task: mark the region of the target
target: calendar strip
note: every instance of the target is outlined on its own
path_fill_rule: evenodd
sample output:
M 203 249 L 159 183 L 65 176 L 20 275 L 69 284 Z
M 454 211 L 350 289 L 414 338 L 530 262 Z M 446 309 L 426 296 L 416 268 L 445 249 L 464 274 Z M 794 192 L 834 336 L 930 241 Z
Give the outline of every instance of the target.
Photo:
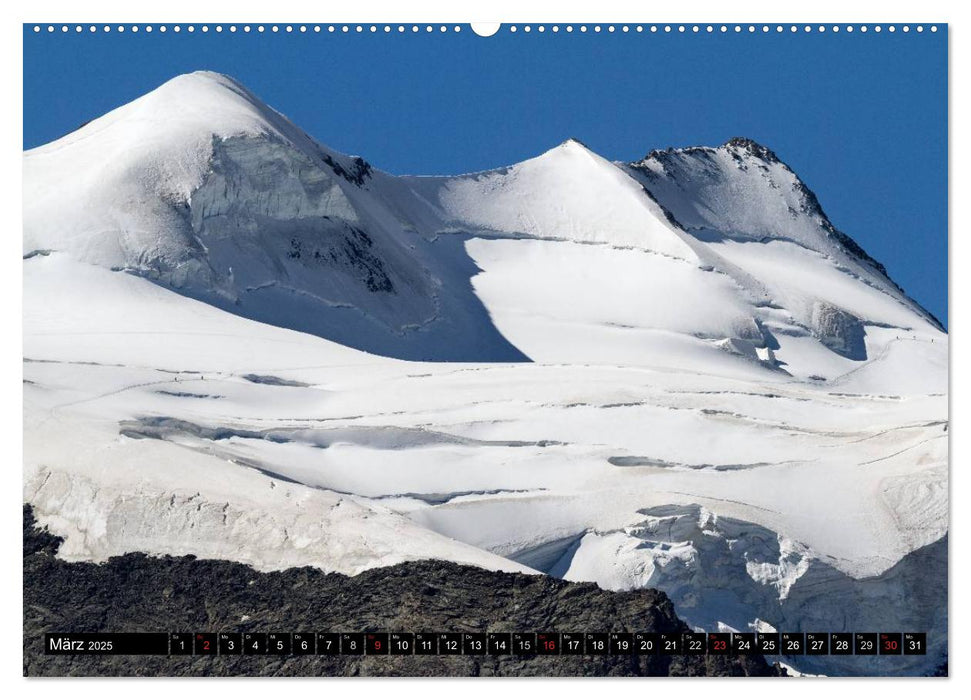
M 641 632 L 330 632 L 177 632 L 173 633 L 52 633 L 45 634 L 45 652 L 54 655 L 110 655 L 147 654 L 176 656 L 297 655 L 343 656 L 502 655 L 534 656 L 603 655 L 732 655 L 761 654 L 767 656 L 818 655 L 926 655 L 926 633 L 874 632 L 784 632 L 780 633 L 696 632 L 655 633 Z

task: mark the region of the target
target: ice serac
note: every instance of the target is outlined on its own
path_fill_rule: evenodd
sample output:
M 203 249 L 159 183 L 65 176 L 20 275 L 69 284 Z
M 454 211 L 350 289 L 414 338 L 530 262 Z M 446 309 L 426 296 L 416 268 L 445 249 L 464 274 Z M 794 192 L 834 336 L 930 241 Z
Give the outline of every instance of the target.
M 96 561 L 130 551 L 233 559 L 266 571 L 300 565 L 350 573 L 413 559 L 440 558 L 496 569 L 533 570 L 622 590 L 654 585 L 666 589 L 689 624 L 744 629 L 760 624 L 839 629 L 896 625 L 946 641 L 946 547 L 948 527 L 948 337 L 935 320 L 897 287 L 878 263 L 831 224 L 809 189 L 767 148 L 740 138 L 716 147 L 657 151 L 638 163 L 611 163 L 573 139 L 521 163 L 490 171 L 445 177 L 396 176 L 318 144 L 230 78 L 199 72 L 180 77 L 51 144 L 24 153 L 24 494 L 42 523 L 64 539 L 61 556 Z M 872 667 L 879 673 L 935 671 L 947 652 L 937 641 L 930 655 Z M 860 673 L 853 663 L 821 656 L 799 670 Z
M 702 506 L 690 505 L 649 508 L 641 512 L 645 519 L 621 531 L 587 533 L 555 564 L 567 580 L 593 580 L 609 591 L 654 587 L 665 590 L 691 625 L 707 630 L 755 631 L 768 620 L 778 630 L 794 629 L 852 632 L 882 628 L 898 630 L 930 630 L 928 656 L 899 658 L 843 657 L 799 659 L 800 671 L 842 675 L 932 673 L 946 651 L 947 593 L 936 573 L 946 569 L 947 536 L 914 550 L 881 574 L 863 579 L 850 577 L 815 555 L 807 546 L 749 522 L 719 517 Z

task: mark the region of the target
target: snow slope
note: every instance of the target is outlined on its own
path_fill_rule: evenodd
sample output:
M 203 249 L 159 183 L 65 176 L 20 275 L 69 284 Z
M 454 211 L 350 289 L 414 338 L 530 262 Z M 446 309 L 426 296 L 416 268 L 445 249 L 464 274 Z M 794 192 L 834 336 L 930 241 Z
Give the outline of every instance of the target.
M 573 140 L 509 168 L 454 177 L 396 177 L 319 145 L 228 77 L 201 72 L 180 77 L 52 144 L 24 153 L 24 493 L 42 523 L 66 538 L 63 555 L 96 561 L 127 550 L 229 558 L 268 570 L 304 564 L 349 573 L 409 559 L 438 557 L 496 569 L 539 571 L 619 590 L 656 585 L 670 592 L 682 617 L 705 629 L 816 624 L 831 629 L 893 626 L 932 633 L 932 655 L 907 658 L 879 672 L 932 670 L 946 647 L 946 614 L 937 602 L 946 586 L 948 338 L 936 321 L 898 288 L 879 265 L 830 223 L 805 185 L 767 149 L 742 139 L 717 147 L 655 152 L 639 164 L 612 164 Z M 866 672 L 853 660 L 801 660 L 800 671 Z

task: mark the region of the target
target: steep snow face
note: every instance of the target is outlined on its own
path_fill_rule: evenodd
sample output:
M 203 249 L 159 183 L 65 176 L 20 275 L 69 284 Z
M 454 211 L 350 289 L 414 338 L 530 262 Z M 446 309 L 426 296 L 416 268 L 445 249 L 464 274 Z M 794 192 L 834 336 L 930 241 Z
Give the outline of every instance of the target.
M 629 168 L 685 228 L 699 233 L 745 241 L 788 240 L 820 253 L 845 259 L 850 258 L 886 278 L 886 270 L 853 242 L 834 228 L 824 213 L 815 196 L 772 151 L 749 139 L 735 138 L 718 148 L 699 147 L 652 152 L 641 162 L 630 164 Z

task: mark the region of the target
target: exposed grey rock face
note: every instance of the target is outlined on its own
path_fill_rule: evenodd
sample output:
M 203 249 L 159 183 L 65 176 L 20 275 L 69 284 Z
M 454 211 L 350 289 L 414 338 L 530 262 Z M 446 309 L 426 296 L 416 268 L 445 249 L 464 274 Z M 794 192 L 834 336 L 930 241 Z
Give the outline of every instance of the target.
M 498 676 L 781 675 L 760 656 L 561 656 L 297 657 L 46 656 L 43 652 L 43 633 L 54 631 L 97 632 L 146 631 L 525 631 L 688 631 L 664 593 L 654 590 L 612 594 L 592 584 L 570 583 L 547 577 L 500 573 L 438 561 L 412 562 L 348 577 L 306 568 L 263 574 L 241 564 L 184 557 L 151 558 L 137 553 L 113 558 L 104 564 L 70 563 L 55 558 L 60 539 L 36 528 L 30 505 L 24 506 L 24 675 L 29 676 L 92 675 L 188 676 L 200 675 L 313 676 L 319 675 Z
M 357 306 L 368 309 L 383 324 L 420 323 L 435 313 L 426 271 L 352 200 L 348 193 L 365 182 L 371 169 L 354 161 L 352 173 L 322 152 L 316 159 L 270 137 L 214 139 L 211 168 L 202 184 L 192 193 L 186 215 L 204 258 L 228 296 L 245 304 L 247 296 L 264 288 L 287 289 L 314 297 L 325 306 Z M 207 291 L 203 282 L 199 292 Z

